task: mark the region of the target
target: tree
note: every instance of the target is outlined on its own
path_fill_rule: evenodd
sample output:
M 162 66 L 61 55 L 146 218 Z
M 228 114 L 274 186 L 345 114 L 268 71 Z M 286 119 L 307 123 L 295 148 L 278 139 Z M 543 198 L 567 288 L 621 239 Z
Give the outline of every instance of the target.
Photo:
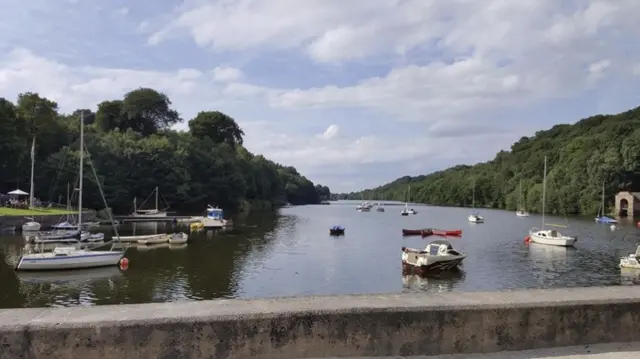
M 208 111 L 206 112 L 199 112 L 196 117 L 189 122 L 189 127 L 191 134 L 195 137 L 200 138 L 209 137 L 216 144 L 225 143 L 234 148 L 243 144 L 243 139 L 244 133 L 233 118 L 225 114 L 218 111 Z
M 162 129 L 166 129 L 182 121 L 177 111 L 171 109 L 171 102 L 166 95 L 150 88 L 140 88 L 125 94 L 122 103 L 122 109 L 126 119 L 126 128 L 130 128 L 144 135 L 149 135 L 157 132 Z

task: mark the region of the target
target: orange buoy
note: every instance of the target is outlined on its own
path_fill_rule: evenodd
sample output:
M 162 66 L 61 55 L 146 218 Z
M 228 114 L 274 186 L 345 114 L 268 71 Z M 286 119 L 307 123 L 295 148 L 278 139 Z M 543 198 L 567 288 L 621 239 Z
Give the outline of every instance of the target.
M 124 257 L 120 260 L 119 264 L 119 268 L 124 271 L 128 269 L 129 261 L 126 257 Z
M 524 239 L 524 243 L 528 243 L 526 244 L 530 243 L 531 239 L 531 238 L 528 234 Z

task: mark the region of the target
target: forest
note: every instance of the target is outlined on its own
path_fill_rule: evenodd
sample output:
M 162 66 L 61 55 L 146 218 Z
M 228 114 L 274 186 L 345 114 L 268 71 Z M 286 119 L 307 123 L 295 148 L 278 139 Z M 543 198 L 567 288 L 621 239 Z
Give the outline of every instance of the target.
M 70 114 L 60 113 L 57 103 L 34 93 L 21 93 L 15 103 L 0 97 L 0 193 L 6 193 L 17 188 L 29 192 L 31 167 L 31 146 L 35 141 L 35 196 L 42 201 L 65 203 L 68 183 L 74 188 L 78 182 L 80 118 L 84 117 L 86 158 L 83 180 L 84 184 L 83 207 L 97 209 L 104 208 L 91 164 L 95 170 L 109 206 L 117 213 L 131 213 L 135 196 L 139 205 L 158 187 L 163 200 L 174 211 L 203 211 L 207 204 L 217 205 L 232 212 L 252 208 L 268 208 L 286 203 L 297 204 L 313 204 L 329 198 L 329 187 L 315 184 L 303 176 L 293 167 L 281 165 L 249 151 L 243 146 L 243 131 L 231 116 L 217 111 L 200 112 L 188 122 L 188 131 L 177 131 L 171 128 L 184 121 L 165 94 L 149 88 L 140 88 L 127 93 L 120 99 L 107 100 L 99 104 L 96 112 L 86 109 L 79 109 Z M 152 199 L 145 207 L 155 207 Z
M 615 115 L 598 115 L 583 119 L 574 124 L 561 124 L 544 131 L 540 131 L 531 137 L 523 137 L 511 146 L 510 150 L 498 152 L 493 160 L 471 166 L 460 165 L 441 171 L 415 177 L 405 176 L 379 187 L 355 193 L 333 195 L 332 199 L 379 199 L 405 201 L 409 184 L 411 188 L 411 202 L 448 206 L 470 206 L 472 201 L 473 185 L 475 181 L 475 201 L 476 207 L 516 210 L 520 198 L 520 187 L 522 187 L 522 205 L 530 212 L 541 212 L 544 157 L 548 160 L 546 212 L 558 214 L 597 214 L 600 204 L 603 183 L 605 188 L 606 213 L 613 211 L 615 194 L 622 190 L 637 191 L 640 180 L 640 107 Z

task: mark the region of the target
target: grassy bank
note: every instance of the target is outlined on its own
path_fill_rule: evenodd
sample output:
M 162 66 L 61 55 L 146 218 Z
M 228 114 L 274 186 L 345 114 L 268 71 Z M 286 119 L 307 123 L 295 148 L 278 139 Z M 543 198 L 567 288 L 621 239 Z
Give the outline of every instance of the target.
M 50 208 L 20 209 L 3 207 L 0 207 L 0 216 L 27 216 L 58 215 L 73 214 L 77 212 L 62 209 Z

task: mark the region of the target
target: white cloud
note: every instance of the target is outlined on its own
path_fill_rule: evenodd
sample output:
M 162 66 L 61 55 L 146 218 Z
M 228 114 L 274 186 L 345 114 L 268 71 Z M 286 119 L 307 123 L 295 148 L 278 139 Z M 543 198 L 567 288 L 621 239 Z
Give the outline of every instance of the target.
M 240 80 L 243 76 L 242 71 L 236 68 L 232 67 L 216 67 L 213 71 L 213 76 L 215 81 L 220 82 L 234 82 Z
M 326 140 L 330 140 L 334 138 L 338 135 L 340 131 L 340 127 L 336 124 L 332 124 L 327 127 L 327 128 L 323 133 L 318 136 L 318 137 L 323 139 Z

